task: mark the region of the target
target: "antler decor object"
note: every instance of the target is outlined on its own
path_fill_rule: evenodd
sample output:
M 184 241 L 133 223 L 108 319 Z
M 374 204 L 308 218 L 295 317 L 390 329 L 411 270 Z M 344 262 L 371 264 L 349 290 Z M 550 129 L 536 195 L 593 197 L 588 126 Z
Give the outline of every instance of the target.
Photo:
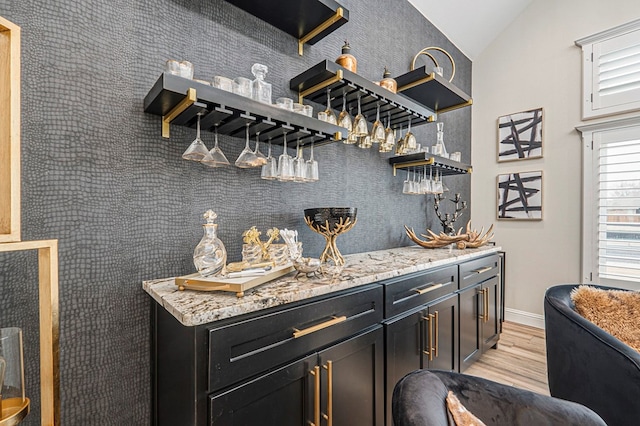
M 494 236 L 492 232 L 493 228 L 493 223 L 486 233 L 484 233 L 484 226 L 479 233 L 475 230 L 471 230 L 470 220 L 466 227 L 466 233 L 462 234 L 462 226 L 455 235 L 449 235 L 442 232 L 439 235 L 427 229 L 429 235 L 421 234 L 427 240 L 422 240 L 415 234 L 414 230 L 409 228 L 405 224 L 405 229 L 408 237 L 414 242 L 424 248 L 440 248 L 455 243 L 457 249 L 474 248 L 478 248 L 488 243 Z
M 436 194 L 434 198 L 434 210 L 444 229 L 444 233 L 451 235 L 455 233 L 455 229 L 452 224 L 458 219 L 461 214 L 461 212 L 467 208 L 467 204 L 466 201 L 461 201 L 461 197 L 459 193 L 455 193 L 454 199 L 448 201 L 455 203 L 455 210 L 454 214 L 446 213 L 443 215 L 440 211 L 440 203 L 444 198 L 444 194 Z
M 338 249 L 336 243 L 336 239 L 339 234 L 346 233 L 356 224 L 357 220 L 356 216 L 357 208 L 314 208 L 312 209 L 305 209 L 305 223 L 315 232 L 324 236 L 326 240 L 326 245 L 320 257 L 321 263 L 331 259 L 337 265 L 341 266 L 345 264 L 345 260 Z

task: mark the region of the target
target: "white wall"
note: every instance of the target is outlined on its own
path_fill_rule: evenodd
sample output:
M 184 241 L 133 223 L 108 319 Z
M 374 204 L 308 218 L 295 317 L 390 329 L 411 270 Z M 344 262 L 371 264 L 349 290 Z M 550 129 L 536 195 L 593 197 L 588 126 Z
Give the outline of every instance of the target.
M 640 17 L 640 0 L 613 0 L 605 3 L 600 0 L 536 0 L 473 62 L 472 153 L 472 224 L 478 228 L 495 222 L 495 241 L 507 251 L 507 287 L 505 297 L 508 319 L 542 325 L 543 297 L 546 288 L 555 284 L 579 282 L 580 276 L 581 216 L 581 137 L 574 127 L 581 124 L 581 51 L 573 42 L 578 39 L 636 19 Z M 496 221 L 496 176 L 501 173 L 543 170 L 543 221 Z M 543 140 L 543 159 L 497 163 L 497 117 L 538 107 L 544 107 Z

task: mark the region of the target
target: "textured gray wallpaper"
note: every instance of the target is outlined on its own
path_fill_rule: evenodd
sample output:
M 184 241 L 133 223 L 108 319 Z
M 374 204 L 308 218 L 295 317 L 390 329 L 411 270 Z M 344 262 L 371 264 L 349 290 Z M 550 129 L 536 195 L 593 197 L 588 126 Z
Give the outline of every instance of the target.
M 210 207 L 218 213 L 219 232 L 232 260 L 239 260 L 242 230 L 254 225 L 263 231 L 272 226 L 299 229 L 306 254 L 319 256 L 325 240 L 305 227 L 302 214 L 304 208 L 324 206 L 357 206 L 358 226 L 337 240 L 343 254 L 408 245 L 402 226 L 439 229 L 428 197 L 401 195 L 404 173 L 394 178 L 386 155 L 337 143 L 315 149 L 320 166 L 320 182 L 312 184 L 265 182 L 257 170 L 211 169 L 179 158 L 195 135 L 195 130 L 173 126 L 170 141 L 160 137 L 160 118 L 142 112 L 143 98 L 159 76 L 167 58 L 187 59 L 195 64 L 196 78 L 209 79 L 214 75 L 251 77 L 250 66 L 257 61 L 270 67 L 267 80 L 273 83 L 274 98 L 293 95 L 288 89 L 289 79 L 325 59 L 336 59 L 346 37 L 359 61 L 358 74 L 379 81 L 385 65 L 397 76 L 407 71 L 413 55 L 425 46 L 441 46 L 454 55 L 457 67 L 454 84 L 471 94 L 471 62 L 406 1 L 370 0 L 342 0 L 350 12 L 350 22 L 314 46 L 305 46 L 305 55 L 300 58 L 294 38 L 221 0 L 138 0 L 88 1 L 0 0 L 0 15 L 22 26 L 22 161 L 23 167 L 22 234 L 24 240 L 56 238 L 60 240 L 61 416 L 64 425 L 144 425 L 150 422 L 151 374 L 150 353 L 150 299 L 141 289 L 142 280 L 192 273 L 192 251 L 201 236 L 201 214 Z M 39 425 L 37 297 L 37 270 L 35 253 L 0 255 L 0 326 L 21 326 L 25 332 L 28 393 L 35 403 L 27 425 Z M 471 110 L 467 108 L 442 115 L 448 150 L 462 152 L 463 161 L 470 161 Z M 243 140 L 221 136 L 221 147 L 233 162 L 243 147 Z M 469 176 L 448 178 L 444 183 L 469 201 Z M 433 145 L 436 134 L 434 123 L 413 129 L 422 144 Z M 212 135 L 204 134 L 205 143 L 212 145 Z

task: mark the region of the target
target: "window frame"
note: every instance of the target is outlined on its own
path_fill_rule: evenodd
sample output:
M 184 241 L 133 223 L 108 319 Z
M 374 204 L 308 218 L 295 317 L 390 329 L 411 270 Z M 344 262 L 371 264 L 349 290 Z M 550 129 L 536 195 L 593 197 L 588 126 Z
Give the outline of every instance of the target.
M 613 28 L 575 41 L 575 44 L 582 49 L 582 119 L 587 120 L 600 117 L 640 110 L 640 99 L 635 102 L 624 102 L 604 107 L 593 107 L 600 104 L 594 89 L 594 77 L 596 69 L 594 67 L 594 50 L 598 54 L 601 43 L 611 41 L 617 38 L 626 37 L 633 33 L 637 33 L 636 42 L 628 46 L 640 46 L 640 19 L 638 19 Z
M 598 169 L 599 157 L 598 152 L 594 148 L 600 135 L 604 132 L 626 129 L 632 129 L 636 127 L 640 138 L 640 116 L 614 120 L 588 125 L 575 127 L 582 134 L 583 146 L 583 168 L 582 209 L 582 232 L 581 279 L 583 283 L 591 283 L 609 286 L 627 288 L 640 288 L 640 282 L 607 278 L 601 278 L 598 273 L 598 243 L 597 238 L 598 230 L 597 221 L 598 213 L 597 197 Z

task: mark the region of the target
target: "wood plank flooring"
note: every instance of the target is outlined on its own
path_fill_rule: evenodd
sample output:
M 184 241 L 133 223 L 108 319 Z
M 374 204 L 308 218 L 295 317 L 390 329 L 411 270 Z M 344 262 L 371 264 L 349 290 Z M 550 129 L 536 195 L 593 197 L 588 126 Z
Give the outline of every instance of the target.
M 514 323 L 505 322 L 497 349 L 492 349 L 488 351 L 476 362 L 463 373 L 467 374 L 482 377 L 487 379 L 540 393 L 549 396 L 547 377 L 545 343 L 544 330 Z

